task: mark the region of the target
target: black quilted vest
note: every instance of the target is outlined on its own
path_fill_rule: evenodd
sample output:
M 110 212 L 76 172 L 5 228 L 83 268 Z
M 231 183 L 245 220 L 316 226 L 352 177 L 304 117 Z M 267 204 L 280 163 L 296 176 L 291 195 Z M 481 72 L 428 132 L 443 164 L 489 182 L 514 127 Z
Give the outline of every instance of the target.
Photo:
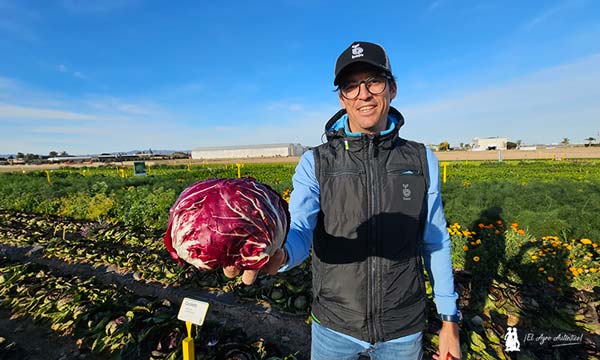
M 394 130 L 386 135 L 362 135 L 358 137 L 347 136 L 343 129 L 326 132 L 328 142 L 313 149 L 315 161 L 315 172 L 320 188 L 320 210 L 313 240 L 313 296 L 312 313 L 321 324 L 332 329 L 372 343 L 394 339 L 423 330 L 426 322 L 426 297 L 420 248 L 427 209 L 426 200 L 428 179 L 426 153 L 424 145 L 399 138 L 398 131 L 404 122 L 402 115 L 393 107 L 389 112 L 399 121 Z M 342 109 L 327 123 L 326 130 L 345 113 Z

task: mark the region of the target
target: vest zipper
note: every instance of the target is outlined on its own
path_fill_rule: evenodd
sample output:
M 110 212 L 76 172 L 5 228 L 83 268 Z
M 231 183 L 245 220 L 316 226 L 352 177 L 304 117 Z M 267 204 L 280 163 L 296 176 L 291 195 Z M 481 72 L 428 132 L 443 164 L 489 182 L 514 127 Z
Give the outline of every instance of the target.
M 376 308 L 379 301 L 376 289 L 377 283 L 377 271 L 378 263 L 376 255 L 377 253 L 377 234 L 375 214 L 376 206 L 375 207 L 376 195 L 374 169 L 374 144 L 372 135 L 367 135 L 368 144 L 365 162 L 366 166 L 367 186 L 367 201 L 368 211 L 367 215 L 369 256 L 368 257 L 368 268 L 367 297 L 369 319 L 367 320 L 368 326 L 370 342 L 375 343 L 379 337 L 378 333 Z

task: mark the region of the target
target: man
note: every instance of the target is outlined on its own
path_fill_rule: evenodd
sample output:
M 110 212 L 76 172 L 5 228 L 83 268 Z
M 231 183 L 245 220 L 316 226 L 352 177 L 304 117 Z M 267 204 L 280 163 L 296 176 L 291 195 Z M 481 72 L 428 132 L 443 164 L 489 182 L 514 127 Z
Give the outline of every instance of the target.
M 421 144 L 400 138 L 397 133 L 404 122 L 403 115 L 389 105 L 398 92 L 387 55 L 381 45 L 365 42 L 354 42 L 343 52 L 336 61 L 334 82 L 342 109 L 329 120 L 325 127 L 327 142 L 305 153 L 300 160 L 293 178 L 294 189 L 290 201 L 291 224 L 285 248 L 276 251 L 264 269 L 272 275 L 300 264 L 308 255 L 312 244 L 313 287 L 311 360 L 357 359 L 361 353 L 367 353 L 373 359 L 420 359 L 422 355 L 422 333 L 426 323 L 426 295 L 424 282 L 423 261 L 432 282 L 436 307 L 443 321 L 439 336 L 439 350 L 436 359 L 460 358 L 458 323 L 460 314 L 457 310 L 451 263 L 450 242 L 441 201 L 438 163 L 433 153 Z M 257 271 L 244 271 L 243 282 L 250 284 L 256 279 Z M 229 276 L 238 275 L 235 269 L 224 269 Z

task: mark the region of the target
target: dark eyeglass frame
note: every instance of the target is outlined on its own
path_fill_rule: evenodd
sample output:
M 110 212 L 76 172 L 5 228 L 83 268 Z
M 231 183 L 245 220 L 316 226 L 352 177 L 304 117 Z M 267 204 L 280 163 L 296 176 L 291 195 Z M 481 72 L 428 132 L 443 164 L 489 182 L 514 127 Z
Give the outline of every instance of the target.
M 358 82 L 354 82 L 347 84 L 338 86 L 338 89 L 342 97 L 348 100 L 354 100 L 360 96 L 361 86 L 364 82 L 366 90 L 373 95 L 378 95 L 382 93 L 386 90 L 388 85 L 388 81 L 392 79 L 392 77 L 388 75 L 375 75 L 367 78 Z M 381 91 L 377 92 L 374 92 L 369 88 L 371 83 L 376 80 L 381 80 L 382 78 L 384 81 L 384 85 Z M 357 94 L 353 97 L 349 97 L 344 93 L 346 92 L 344 89 L 351 85 L 357 86 L 358 90 Z

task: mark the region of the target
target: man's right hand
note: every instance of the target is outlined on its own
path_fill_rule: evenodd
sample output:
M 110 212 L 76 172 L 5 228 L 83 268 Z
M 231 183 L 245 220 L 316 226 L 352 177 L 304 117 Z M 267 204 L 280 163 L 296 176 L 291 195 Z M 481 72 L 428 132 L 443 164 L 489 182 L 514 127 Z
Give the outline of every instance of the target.
M 261 269 L 257 270 L 245 270 L 242 275 L 242 282 L 247 285 L 250 285 L 254 283 L 260 271 L 260 272 L 264 272 L 272 276 L 276 274 L 281 267 L 287 262 L 287 253 L 284 248 L 281 248 L 276 250 L 269 260 Z M 234 266 L 229 266 L 224 268 L 223 269 L 224 273 L 228 278 L 232 278 L 237 276 L 240 274 L 241 270 Z

